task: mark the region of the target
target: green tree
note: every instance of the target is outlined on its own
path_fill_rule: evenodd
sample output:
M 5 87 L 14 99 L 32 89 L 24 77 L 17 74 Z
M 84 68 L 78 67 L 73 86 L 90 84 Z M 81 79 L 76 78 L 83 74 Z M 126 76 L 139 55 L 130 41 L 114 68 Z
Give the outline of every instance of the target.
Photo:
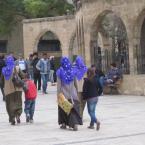
M 11 31 L 18 22 L 22 21 L 22 19 L 27 18 L 40 18 L 45 17 L 62 15 L 66 14 L 67 9 L 68 10 L 71 11 L 73 10 L 73 6 L 66 1 L 64 0 L 0 0 L 0 34 L 5 34 L 11 32 Z
M 2 34 L 10 32 L 15 24 L 19 21 L 23 19 L 21 18 L 25 16 L 22 15 L 24 15 L 23 10 L 24 12 L 23 1 L 24 0 L 0 0 L 0 33 Z
M 66 13 L 66 10 L 70 10 L 70 12 L 73 8 L 73 6 L 65 1 L 66 0 L 24 0 L 24 4 L 26 12 L 32 17 L 34 18 L 43 17 L 53 16 L 62 15 Z

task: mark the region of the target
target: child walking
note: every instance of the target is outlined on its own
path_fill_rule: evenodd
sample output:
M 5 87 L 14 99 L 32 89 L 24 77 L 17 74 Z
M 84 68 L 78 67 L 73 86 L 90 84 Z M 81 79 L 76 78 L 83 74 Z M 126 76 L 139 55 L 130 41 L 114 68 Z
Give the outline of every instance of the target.
M 26 116 L 26 122 L 28 123 L 30 123 L 28 122 L 33 123 L 33 118 L 35 109 L 35 105 L 37 94 L 37 89 L 33 81 L 29 79 L 29 75 L 27 73 L 25 76 L 24 82 L 25 80 L 25 90 L 24 88 L 25 92 L 25 109 L 24 109 Z
M 88 128 L 90 129 L 94 129 L 94 124 L 96 124 L 96 130 L 99 130 L 100 128 L 100 123 L 97 118 L 95 113 L 96 107 L 98 100 L 98 95 L 99 97 L 102 92 L 102 89 L 100 84 L 96 77 L 95 70 L 96 69 L 91 68 L 89 70 L 88 68 L 87 74 L 87 78 L 84 79 L 83 90 L 83 99 L 87 101 L 87 106 L 88 112 L 90 116 L 91 119 L 90 124 Z

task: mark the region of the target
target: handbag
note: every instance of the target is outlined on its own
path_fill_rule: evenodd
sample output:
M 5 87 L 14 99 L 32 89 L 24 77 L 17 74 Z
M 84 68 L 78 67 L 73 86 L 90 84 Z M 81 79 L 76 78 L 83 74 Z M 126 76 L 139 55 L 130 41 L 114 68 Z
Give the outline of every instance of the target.
M 68 115 L 70 114 L 72 107 L 73 109 L 73 104 L 68 101 L 65 97 L 63 93 L 59 93 L 58 98 L 58 104 L 61 109 Z

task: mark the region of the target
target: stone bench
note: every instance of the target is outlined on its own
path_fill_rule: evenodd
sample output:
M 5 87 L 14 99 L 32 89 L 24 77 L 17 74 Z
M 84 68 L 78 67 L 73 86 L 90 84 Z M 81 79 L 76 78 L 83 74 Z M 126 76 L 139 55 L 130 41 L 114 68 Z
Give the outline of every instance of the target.
M 123 81 L 123 79 L 119 79 L 118 81 L 113 84 L 109 84 L 105 85 L 104 90 L 103 88 L 103 93 L 106 94 L 112 94 L 110 95 L 115 94 L 120 94 L 120 93 L 119 89 Z

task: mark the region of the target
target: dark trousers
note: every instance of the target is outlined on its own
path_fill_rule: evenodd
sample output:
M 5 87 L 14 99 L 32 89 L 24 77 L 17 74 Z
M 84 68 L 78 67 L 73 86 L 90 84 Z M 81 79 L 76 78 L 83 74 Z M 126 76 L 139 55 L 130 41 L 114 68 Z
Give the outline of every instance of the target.
M 41 90 L 41 77 L 40 73 L 34 73 L 34 82 L 38 90 Z M 38 87 L 37 85 L 38 82 Z
M 26 116 L 27 116 L 31 117 L 29 118 L 33 120 L 33 119 L 35 108 L 35 100 L 25 100 L 25 109 L 24 109 Z

